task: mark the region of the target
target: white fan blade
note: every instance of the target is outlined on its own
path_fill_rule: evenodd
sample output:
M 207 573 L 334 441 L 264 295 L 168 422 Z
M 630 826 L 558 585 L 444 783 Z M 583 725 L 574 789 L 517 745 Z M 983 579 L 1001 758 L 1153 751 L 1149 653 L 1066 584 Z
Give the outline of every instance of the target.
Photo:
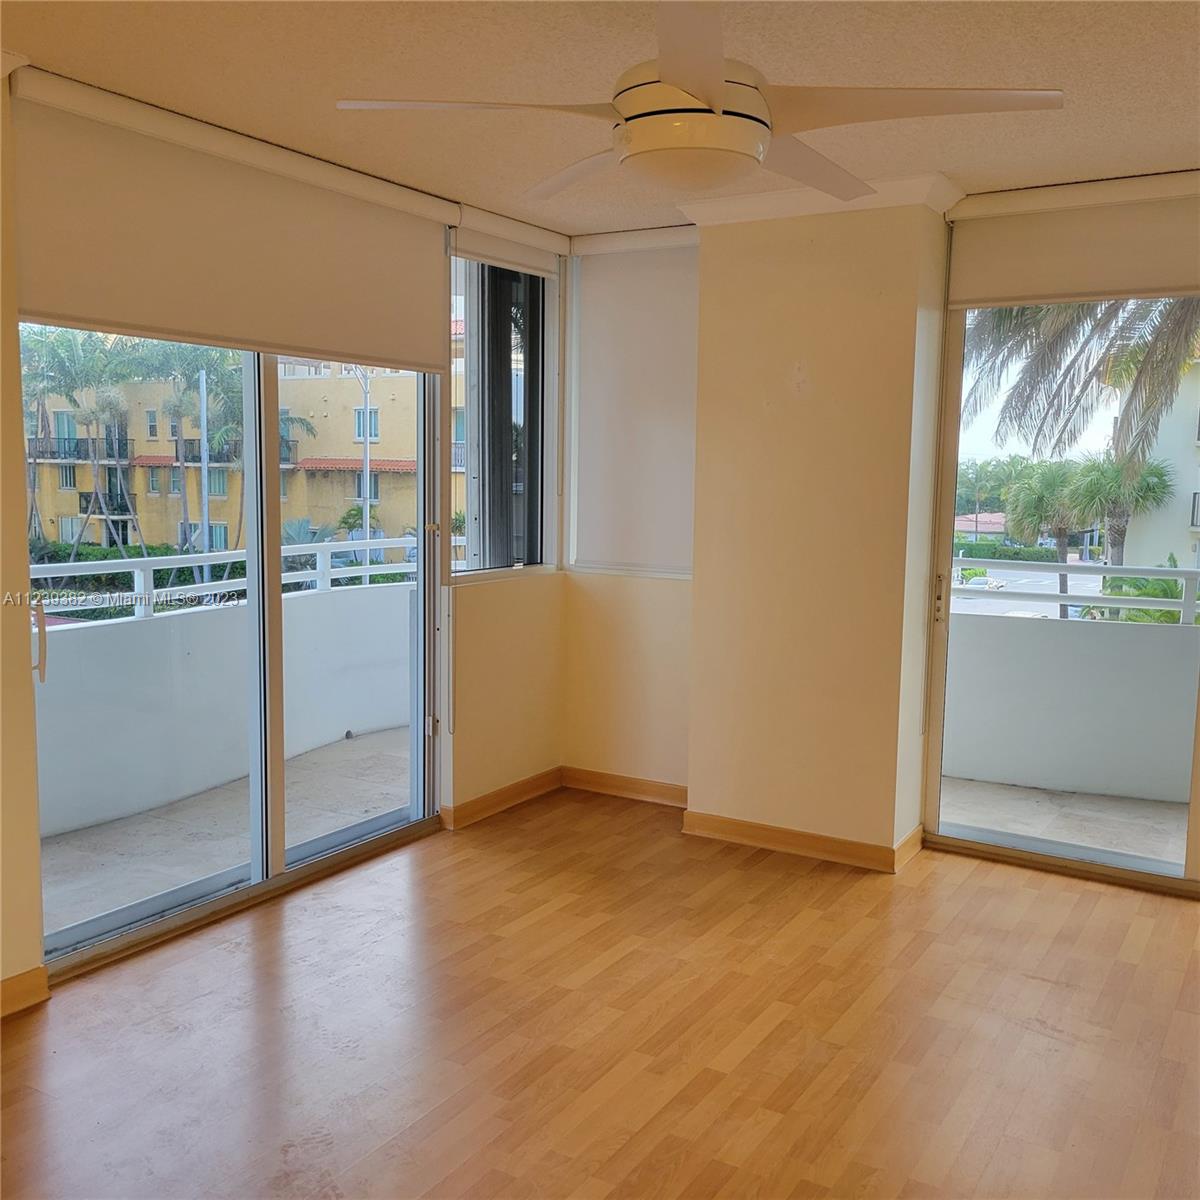
M 590 176 L 613 162 L 612 150 L 605 150 L 578 161 L 534 185 L 524 193 L 525 197 L 532 200 L 544 200 L 550 198 L 571 185 Z
M 913 117 L 1058 109 L 1063 106 L 1063 92 L 1056 90 L 815 87 L 766 85 L 761 90 L 770 111 L 773 131 L 786 133 L 858 123 Z
M 818 152 L 790 135 L 775 135 L 772 139 L 762 166 L 772 172 L 792 178 L 841 200 L 851 200 L 874 194 L 875 189 Z
M 344 99 L 337 102 L 336 108 L 340 110 L 456 110 L 460 111 L 479 110 L 537 110 L 572 114 L 602 119 L 613 125 L 620 120 L 619 115 L 610 103 L 563 105 L 509 103 L 379 99 Z
M 686 92 L 717 113 L 721 113 L 725 89 L 725 63 L 723 54 L 720 6 L 716 3 L 695 3 L 676 0 L 657 4 L 657 23 L 659 75 L 661 82 Z

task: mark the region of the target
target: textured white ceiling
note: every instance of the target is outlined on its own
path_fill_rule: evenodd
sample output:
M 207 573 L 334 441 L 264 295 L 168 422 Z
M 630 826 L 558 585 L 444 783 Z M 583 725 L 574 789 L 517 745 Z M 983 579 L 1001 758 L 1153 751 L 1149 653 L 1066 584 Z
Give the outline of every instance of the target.
M 2 44 L 43 68 L 422 190 L 572 234 L 681 224 L 674 197 L 613 169 L 546 202 L 529 203 L 522 194 L 533 182 L 608 144 L 605 126 L 579 117 L 530 113 L 338 113 L 333 102 L 345 96 L 572 102 L 605 100 L 623 69 L 655 54 L 654 5 L 642 3 L 317 3 L 133 2 L 85 4 L 6 0 Z M 772 82 L 822 85 L 1060 87 L 1067 95 L 1061 112 L 917 119 L 820 131 L 806 140 L 862 177 L 875 180 L 942 172 L 968 193 L 1200 167 L 1200 5 L 1193 3 L 992 3 L 726 3 L 723 8 L 726 54 L 756 65 Z M 763 187 L 795 187 L 763 172 Z

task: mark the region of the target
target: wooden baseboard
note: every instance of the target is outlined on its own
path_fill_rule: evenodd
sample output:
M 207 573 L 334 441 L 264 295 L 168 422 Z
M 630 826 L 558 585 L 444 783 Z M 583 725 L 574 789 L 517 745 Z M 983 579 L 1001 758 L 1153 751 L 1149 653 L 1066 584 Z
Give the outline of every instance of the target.
M 695 835 L 820 859 L 887 873 L 895 873 L 900 850 L 903 846 L 906 862 L 920 847 L 919 835 L 915 839 L 915 849 L 909 846 L 919 831 L 911 833 L 896 847 L 866 843 L 689 810 L 684 814 L 683 832 Z
M 893 852 L 894 856 L 893 871 L 898 872 L 919 853 L 923 846 L 924 830 L 922 825 L 918 825 L 896 845 Z
M 7 1017 L 48 1000 L 50 995 L 47 968 L 43 965 L 0 980 L 0 1016 Z
M 449 830 L 458 830 L 519 804 L 554 791 L 562 786 L 562 768 L 556 767 L 546 771 L 452 806 L 443 806 L 440 811 L 443 826 Z
M 687 790 L 686 786 L 573 767 L 562 767 L 562 786 L 570 788 L 684 808 L 687 804 Z

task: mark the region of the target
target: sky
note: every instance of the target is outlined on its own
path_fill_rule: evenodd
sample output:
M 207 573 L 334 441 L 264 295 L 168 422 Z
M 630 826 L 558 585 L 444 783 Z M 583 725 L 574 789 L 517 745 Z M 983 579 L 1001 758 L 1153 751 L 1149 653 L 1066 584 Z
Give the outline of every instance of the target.
M 1029 454 L 1029 445 L 1017 438 L 1011 438 L 1004 445 L 997 445 L 994 439 L 997 420 L 1003 401 L 1002 391 L 995 403 L 983 411 L 970 424 L 960 429 L 958 458 L 960 462 L 973 459 L 980 460 L 1016 454 Z M 1068 452 L 1069 457 L 1079 458 L 1104 451 L 1111 440 L 1113 422 L 1118 410 L 1117 398 L 1114 392 L 1112 401 L 1100 407 L 1079 440 Z M 970 380 L 964 380 L 964 396 L 970 385 Z

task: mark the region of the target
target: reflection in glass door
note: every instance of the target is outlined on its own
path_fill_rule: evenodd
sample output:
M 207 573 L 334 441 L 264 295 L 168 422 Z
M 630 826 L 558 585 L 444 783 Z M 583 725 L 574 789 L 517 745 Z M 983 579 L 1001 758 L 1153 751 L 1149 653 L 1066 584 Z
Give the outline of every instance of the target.
M 1169 297 L 970 311 L 953 327 L 965 345 L 953 528 L 944 528 L 941 615 L 946 664 L 937 833 L 958 839 L 1176 878 L 1185 874 L 1200 662 L 1197 590 L 1200 579 L 1200 369 L 1195 364 L 1194 302 Z M 1191 320 L 1191 342 L 1177 342 L 1183 320 Z M 1176 353 L 1174 370 L 1159 369 L 1169 353 Z M 1153 380 L 1142 369 L 1157 362 Z
M 279 361 L 281 539 L 283 543 L 283 677 L 287 864 L 298 863 L 425 816 L 425 696 L 425 487 L 426 379 L 418 373 L 353 364 L 282 357 Z
M 247 562 L 246 533 L 257 519 L 254 491 L 243 486 L 246 464 L 253 461 L 257 396 L 255 356 L 230 349 L 27 324 L 20 328 L 26 431 L 28 530 L 32 601 L 38 632 L 40 667 L 35 687 L 46 953 L 62 953 L 251 881 L 251 815 L 261 805 L 260 783 L 251 768 L 261 724 L 259 688 L 246 686 L 251 617 L 245 590 L 259 579 L 256 562 Z M 229 484 L 220 496 L 202 487 L 201 472 L 209 462 L 221 463 Z M 189 529 L 228 529 L 220 550 L 199 543 Z M 173 433 L 156 417 L 169 416 Z

